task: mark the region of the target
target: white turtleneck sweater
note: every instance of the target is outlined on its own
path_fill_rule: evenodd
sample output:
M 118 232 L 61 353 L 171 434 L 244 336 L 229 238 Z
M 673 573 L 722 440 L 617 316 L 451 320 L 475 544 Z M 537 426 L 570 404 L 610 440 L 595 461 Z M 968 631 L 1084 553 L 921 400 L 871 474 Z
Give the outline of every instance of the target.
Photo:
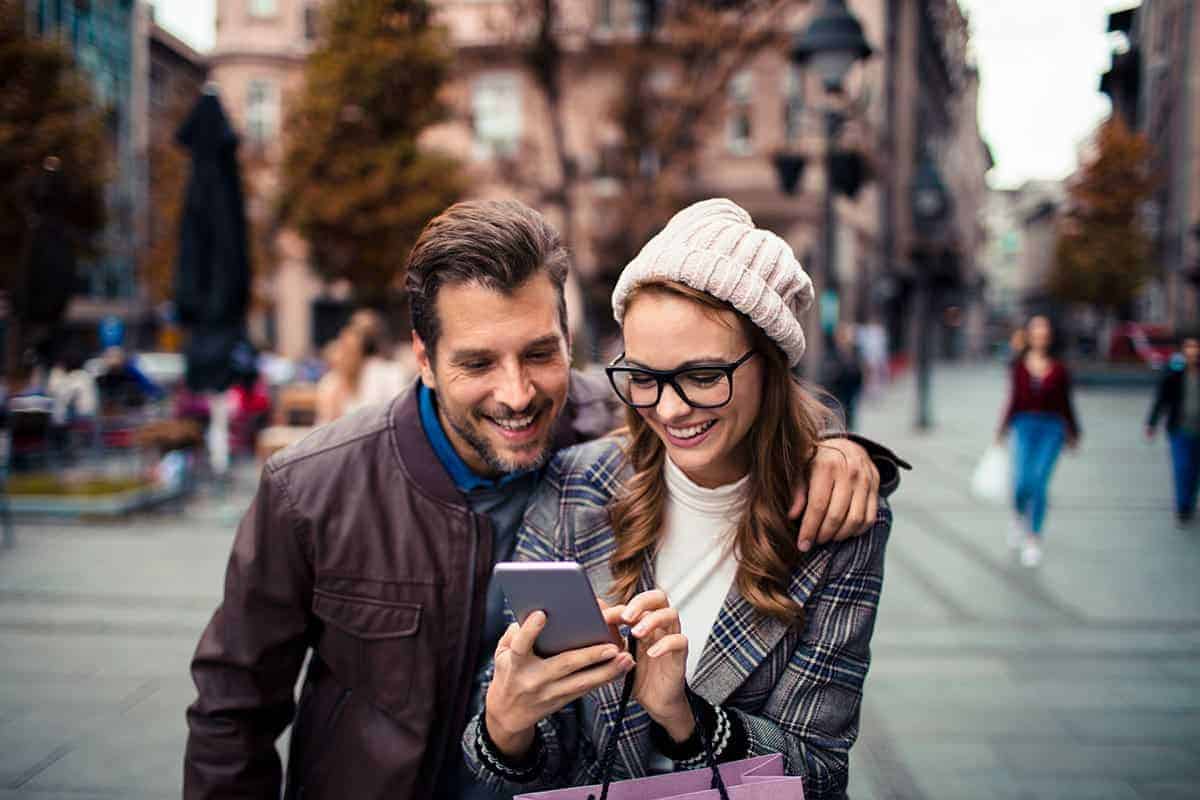
M 692 481 L 667 457 L 664 472 L 667 494 L 663 535 L 656 558 L 655 572 L 657 587 L 665 592 L 671 604 L 679 612 L 682 631 L 690 643 L 685 674 L 690 681 L 695 672 L 710 632 L 733 582 L 738 563 L 732 551 L 734 529 L 741 513 L 748 476 L 734 483 L 712 489 L 703 488 Z

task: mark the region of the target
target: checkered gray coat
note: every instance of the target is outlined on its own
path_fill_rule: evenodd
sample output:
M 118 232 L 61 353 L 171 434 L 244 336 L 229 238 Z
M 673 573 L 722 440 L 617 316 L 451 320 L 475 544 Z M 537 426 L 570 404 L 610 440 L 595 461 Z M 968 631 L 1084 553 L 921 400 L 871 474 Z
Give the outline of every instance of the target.
M 848 753 L 857 736 L 862 690 L 870 659 L 869 647 L 882 585 L 884 556 L 892 514 L 883 499 L 874 529 L 859 538 L 814 549 L 793 575 L 789 593 L 806 608 L 803 630 L 758 613 L 733 587 L 717 617 L 691 684 L 697 694 L 743 719 L 749 734 L 749 756 L 783 753 L 788 773 L 803 776 L 806 800 L 844 797 L 848 779 Z M 585 567 L 594 588 L 603 596 L 612 582 L 609 562 L 615 543 L 607 512 L 608 503 L 630 473 L 618 439 L 610 437 L 562 451 L 552 461 L 528 509 L 516 549 L 516 561 L 576 560 Z M 529 784 L 508 783 L 479 762 L 475 746 L 480 718 L 473 720 L 464 735 L 464 755 L 476 777 L 503 795 L 598 783 L 600 755 L 612 735 L 622 684 L 618 681 L 598 689 L 538 724 L 547 755 L 541 776 Z M 614 768 L 615 780 L 644 776 L 651 761 L 650 718 L 636 702 L 631 702 L 621 731 Z M 647 562 L 641 580 L 641 590 L 654 587 L 653 565 Z

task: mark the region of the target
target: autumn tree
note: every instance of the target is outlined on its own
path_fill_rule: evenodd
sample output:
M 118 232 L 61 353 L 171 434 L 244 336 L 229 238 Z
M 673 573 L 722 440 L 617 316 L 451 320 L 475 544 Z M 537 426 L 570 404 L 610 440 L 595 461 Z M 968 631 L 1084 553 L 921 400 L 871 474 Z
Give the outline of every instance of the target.
M 1068 202 L 1060 227 L 1050 285 L 1051 292 L 1062 301 L 1089 304 L 1113 313 L 1125 312 L 1152 273 L 1149 240 L 1140 221 L 1143 207 L 1157 186 L 1148 163 L 1149 146 L 1144 136 L 1132 132 L 1119 114 L 1114 114 L 1099 128 L 1093 153 L 1084 162 L 1077 178 L 1068 187 Z
M 37 38 L 26 34 L 25 4 L 19 0 L 0 0 L 0 107 L 0 287 L 12 295 L 14 316 L 26 331 L 21 336 L 10 318 L 8 349 L 10 367 L 33 327 L 53 325 L 62 314 L 73 280 L 74 260 L 97 254 L 96 235 L 105 225 L 104 187 L 109 174 L 110 159 L 101 112 L 95 105 L 89 84 L 75 66 L 70 52 L 55 37 Z
M 432 24 L 429 4 L 423 0 L 332 0 L 324 10 L 322 41 L 305 66 L 305 85 L 287 123 L 279 207 L 280 222 L 294 226 L 307 242 L 315 269 L 327 279 L 349 279 L 360 301 L 377 302 L 388 296 L 411 247 L 426 222 L 462 195 L 465 186 L 455 159 L 417 144 L 420 131 L 444 119 L 447 112 L 438 96 L 453 59 L 447 32 Z

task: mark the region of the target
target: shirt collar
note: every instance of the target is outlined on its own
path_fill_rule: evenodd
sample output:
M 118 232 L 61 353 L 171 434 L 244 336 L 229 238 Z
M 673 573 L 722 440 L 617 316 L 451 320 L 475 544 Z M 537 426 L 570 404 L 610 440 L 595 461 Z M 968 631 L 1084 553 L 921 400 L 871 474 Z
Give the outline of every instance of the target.
M 437 409 L 435 392 L 421 383 L 419 387 L 419 409 L 423 428 L 436 455 L 458 489 L 465 493 L 480 489 L 493 489 L 501 487 L 528 474 L 528 472 L 518 472 L 505 474 L 497 479 L 486 478 L 475 473 L 457 452 L 443 429 Z

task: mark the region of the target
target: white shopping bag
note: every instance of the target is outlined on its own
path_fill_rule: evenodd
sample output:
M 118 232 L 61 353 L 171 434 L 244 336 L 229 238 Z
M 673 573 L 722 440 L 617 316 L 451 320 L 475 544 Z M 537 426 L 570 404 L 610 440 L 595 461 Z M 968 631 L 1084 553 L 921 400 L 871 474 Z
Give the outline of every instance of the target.
M 971 483 L 971 494 L 979 500 L 997 504 L 1006 504 L 1010 498 L 1011 465 L 1008 448 L 1002 445 L 991 445 L 984 453 L 973 473 Z

